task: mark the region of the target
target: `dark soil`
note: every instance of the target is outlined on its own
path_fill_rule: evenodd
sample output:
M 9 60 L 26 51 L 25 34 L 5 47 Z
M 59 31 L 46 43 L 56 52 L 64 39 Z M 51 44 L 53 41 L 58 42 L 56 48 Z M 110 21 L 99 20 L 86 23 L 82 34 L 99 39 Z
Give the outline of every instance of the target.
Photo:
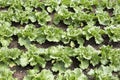
M 33 44 L 38 48 L 49 48 L 49 47 L 61 45 L 66 46 L 66 45 L 61 42 L 50 42 L 46 40 L 45 43 L 41 44 L 39 44 L 39 43 L 35 41 L 31 42 L 31 44 Z
M 76 57 L 71 57 L 72 63 L 70 67 L 69 68 L 69 69 L 74 70 L 75 68 L 79 68 L 79 65 L 80 63 Z
M 17 48 L 25 52 L 26 51 L 28 50 L 24 47 L 26 46 L 20 46 L 20 44 L 18 42 L 18 36 L 14 35 L 12 36 L 12 40 L 8 47 L 9 48 Z
M 25 24 L 22 24 L 21 26 L 20 22 L 11 22 L 12 26 L 19 28 L 24 28 L 25 26 Z
M 7 11 L 9 7 L 10 6 L 2 7 L 0 5 L 0 11 Z
M 26 73 L 27 71 L 28 70 L 33 68 L 29 66 L 24 67 L 24 68 L 20 66 L 15 66 L 10 69 L 13 71 L 15 71 L 13 75 L 13 77 L 17 78 L 19 80 L 23 80 L 24 76 L 28 73 Z
M 95 40 L 96 39 L 92 38 L 89 40 L 85 40 L 84 46 L 86 46 L 90 45 L 96 49 L 99 49 L 100 45 L 96 44 Z
M 63 21 L 59 21 L 61 22 L 57 25 L 55 25 L 59 28 L 63 29 L 65 32 L 68 26 L 66 24 L 65 25 Z

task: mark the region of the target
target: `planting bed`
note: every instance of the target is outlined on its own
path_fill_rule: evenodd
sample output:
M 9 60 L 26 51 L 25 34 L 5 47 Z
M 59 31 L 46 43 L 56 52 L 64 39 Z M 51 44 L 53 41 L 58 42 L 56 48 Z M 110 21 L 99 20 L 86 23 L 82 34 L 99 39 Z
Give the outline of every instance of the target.
M 119 80 L 120 78 L 120 0 L 0 0 L 0 80 Z

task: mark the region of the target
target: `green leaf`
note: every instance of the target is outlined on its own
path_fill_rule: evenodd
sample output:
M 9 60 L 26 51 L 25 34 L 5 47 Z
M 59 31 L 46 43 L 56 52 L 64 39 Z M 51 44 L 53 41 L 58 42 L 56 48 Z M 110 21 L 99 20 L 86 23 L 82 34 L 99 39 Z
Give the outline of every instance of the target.
M 60 15 L 56 14 L 54 14 L 54 17 L 53 21 L 55 25 L 56 23 L 56 25 L 60 23 L 60 20 L 62 20 Z
M 83 48 L 80 49 L 83 49 L 83 53 L 82 54 L 85 59 L 90 60 L 92 57 L 93 51 L 92 53 L 92 49 L 91 51 L 92 47 L 88 46 L 87 49 Z
M 12 75 L 13 73 L 9 68 L 9 67 L 1 63 L 0 64 L 0 79 L 3 80 L 7 80 L 9 77 L 9 80 L 17 80 L 15 77 L 14 79 Z
M 112 77 L 112 71 L 110 67 L 106 66 L 104 66 L 102 65 L 99 69 L 95 69 L 95 74 L 93 75 L 97 76 L 95 78 L 99 80 L 114 80 L 112 79 L 113 75 Z
M 93 56 L 91 60 L 90 59 L 90 63 L 94 66 L 98 64 L 99 64 L 100 60 L 100 56 L 99 58 L 98 54 L 94 54 L 91 56 Z
M 30 40 L 28 39 L 23 38 L 19 38 L 18 41 L 18 43 L 22 46 L 29 47 L 30 44 Z
M 20 65 L 23 67 L 27 66 L 29 64 L 29 60 L 27 54 L 24 54 L 20 56 Z
M 95 72 L 94 71 L 93 69 L 89 69 L 91 70 L 86 74 L 91 75 L 93 76 Z
M 47 11 L 51 13 L 52 13 L 53 9 L 51 7 L 47 7 Z
M 3 47 L 5 47 L 9 46 L 9 45 L 12 40 L 11 38 L 0 38 L 0 41 Z
M 37 55 L 34 55 L 30 57 L 32 59 L 30 60 L 29 61 L 31 66 L 34 66 L 38 64 L 39 65 L 43 68 L 45 67 L 46 63 L 45 59 Z
M 85 42 L 83 38 L 79 36 L 77 38 L 78 45 L 79 43 L 81 47 L 82 45 L 83 47 L 84 42 Z
M 36 22 L 36 18 L 34 13 L 31 12 L 28 17 L 30 17 L 28 18 L 32 21 L 30 22 Z
M 58 72 L 63 72 L 67 69 L 63 66 L 66 65 L 62 62 L 58 61 L 57 62 L 53 64 L 52 70 L 55 72 L 60 71 Z
M 73 27 L 74 26 L 69 26 L 69 28 L 67 28 L 67 36 L 75 38 L 76 37 L 81 34 L 81 30 Z
M 70 66 L 72 62 L 72 61 L 69 57 L 64 55 L 64 56 L 61 57 L 61 59 L 65 64 L 65 66 L 66 68 Z
M 103 13 L 98 13 L 97 15 L 99 23 L 105 25 L 109 25 L 110 23 L 110 17 L 108 13 L 102 12 Z
M 61 40 L 62 36 L 63 34 L 64 36 L 64 33 L 61 29 L 53 27 L 48 26 L 44 27 L 47 29 L 44 30 L 45 36 L 46 34 L 46 39 L 49 41 L 59 42 Z M 54 32 L 54 33 L 53 34 L 53 32 Z
M 111 41 L 112 39 L 115 43 L 116 42 L 120 41 L 120 34 L 119 36 L 120 32 L 119 34 L 120 28 L 119 26 L 120 26 L 120 25 L 114 26 L 112 25 L 109 27 L 107 27 L 105 28 L 106 32 L 108 35 Z
M 103 42 L 103 40 L 102 36 L 103 32 L 100 28 L 94 27 L 90 28 L 88 31 L 91 35 L 95 37 L 95 40 L 97 44 L 99 44 Z
M 101 60 L 100 60 L 103 65 L 107 64 L 109 62 L 108 57 L 108 56 L 110 53 L 111 47 L 109 46 L 103 46 L 100 48 L 101 52 Z
M 37 80 L 54 80 L 54 76 L 50 70 L 43 69 L 35 78 Z M 47 75 L 47 76 L 46 77 L 46 75 Z
M 70 45 L 71 47 L 75 47 L 75 43 L 72 41 L 71 40 Z
M 87 77 L 83 74 L 81 69 L 77 68 L 73 70 L 74 71 L 68 70 L 66 71 L 64 76 L 65 78 L 65 80 L 87 80 Z
M 81 69 L 87 69 L 89 65 L 89 62 L 86 60 L 80 60 L 80 62 L 81 62 L 79 66 L 80 66 Z
M 32 69 L 28 70 L 27 71 L 28 76 L 27 74 L 23 79 L 24 80 L 29 80 L 33 79 L 36 75 L 38 72 L 39 74 L 39 68 L 40 67 L 36 66 Z
M 48 24 L 46 23 L 49 21 L 51 21 L 51 17 L 48 15 L 47 11 L 43 10 L 45 11 L 40 12 L 36 12 L 35 15 L 39 24 L 42 25 Z

